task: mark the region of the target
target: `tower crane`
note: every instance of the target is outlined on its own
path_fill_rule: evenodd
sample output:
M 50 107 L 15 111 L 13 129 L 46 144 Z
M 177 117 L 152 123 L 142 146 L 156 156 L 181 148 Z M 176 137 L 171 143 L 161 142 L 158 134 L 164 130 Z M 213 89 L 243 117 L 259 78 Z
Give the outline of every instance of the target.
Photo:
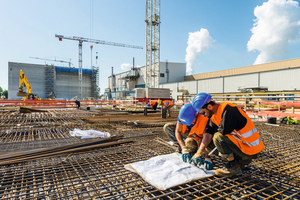
M 120 43 L 110 42 L 102 40 L 93 39 L 81 37 L 75 36 L 66 36 L 55 34 L 55 37 L 58 37 L 60 42 L 63 39 L 74 40 L 79 42 L 79 55 L 78 59 L 79 77 L 79 91 L 81 99 L 82 97 L 82 43 L 85 42 L 100 44 L 116 46 L 123 47 L 139 49 L 143 49 L 143 47 L 139 46 L 124 44 Z
M 71 58 L 70 61 L 61 60 L 57 60 L 56 57 L 53 61 L 53 59 L 49 59 L 36 57 L 28 57 L 30 58 L 44 60 L 58 62 L 64 63 L 68 63 L 70 68 L 72 64 L 71 62 Z

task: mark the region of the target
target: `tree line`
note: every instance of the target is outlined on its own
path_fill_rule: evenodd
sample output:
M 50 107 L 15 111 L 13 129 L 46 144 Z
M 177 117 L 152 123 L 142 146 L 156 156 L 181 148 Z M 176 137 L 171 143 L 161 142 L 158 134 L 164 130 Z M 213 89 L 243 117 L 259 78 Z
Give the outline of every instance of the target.
M 7 99 L 8 97 L 8 90 L 3 90 L 1 86 L 0 87 L 0 93 L 1 99 Z

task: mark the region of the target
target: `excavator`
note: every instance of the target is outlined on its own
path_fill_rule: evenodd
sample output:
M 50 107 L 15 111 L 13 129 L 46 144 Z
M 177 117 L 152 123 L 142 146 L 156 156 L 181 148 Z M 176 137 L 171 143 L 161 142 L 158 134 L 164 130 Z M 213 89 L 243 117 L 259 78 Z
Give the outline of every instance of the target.
M 41 100 L 41 99 L 37 94 L 33 94 L 32 92 L 32 88 L 31 85 L 30 85 L 28 80 L 23 72 L 23 70 L 20 70 L 19 87 L 19 92 L 17 92 L 17 96 L 23 96 L 23 100 L 31 99 L 32 100 Z M 23 87 L 24 85 L 27 89 L 27 92 L 25 92 L 23 91 Z

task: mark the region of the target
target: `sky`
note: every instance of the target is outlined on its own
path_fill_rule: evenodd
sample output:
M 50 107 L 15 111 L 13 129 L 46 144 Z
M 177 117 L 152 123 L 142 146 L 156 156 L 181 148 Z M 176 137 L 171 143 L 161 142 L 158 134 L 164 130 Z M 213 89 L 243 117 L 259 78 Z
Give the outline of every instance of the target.
M 40 64 L 51 64 L 68 67 L 67 63 L 48 61 L 43 59 L 71 61 L 74 67 L 78 67 L 78 41 L 67 40 L 59 41 L 55 34 L 67 36 L 77 36 L 144 47 L 142 49 L 138 49 L 96 44 L 84 42 L 82 52 L 83 68 L 91 69 L 91 65 L 98 66 L 100 70 L 99 77 L 100 92 L 103 93 L 108 86 L 108 77 L 111 73 L 118 74 L 130 69 L 135 57 L 135 66 L 145 66 L 146 19 L 146 0 L 9 0 L 0 0 L 0 86 L 4 89 L 8 89 L 8 62 L 14 62 Z M 182 0 L 161 0 L 160 53 L 160 61 L 187 63 L 186 75 L 203 73 L 289 59 L 299 58 L 300 46 L 300 14 L 299 1 L 287 0 Z M 91 53 L 90 45 L 94 45 Z M 34 59 L 29 57 L 37 57 L 42 59 Z M 98 56 L 96 61 L 96 51 Z

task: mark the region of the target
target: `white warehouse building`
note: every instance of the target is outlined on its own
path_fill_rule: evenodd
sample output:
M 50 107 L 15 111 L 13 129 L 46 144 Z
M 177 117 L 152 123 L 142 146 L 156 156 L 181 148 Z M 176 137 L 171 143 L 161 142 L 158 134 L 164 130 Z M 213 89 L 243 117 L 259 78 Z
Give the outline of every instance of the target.
M 263 90 L 271 92 L 291 92 L 300 93 L 300 83 L 299 79 L 300 75 L 300 58 L 294 59 L 262 64 L 243 67 L 217 71 L 193 75 L 185 76 L 186 72 L 186 63 L 172 63 L 160 62 L 160 71 L 159 88 L 166 88 L 170 89 L 172 98 L 176 100 L 181 99 L 183 95 L 192 97 L 201 92 L 205 92 L 217 95 L 245 92 L 249 89 L 254 89 Z M 145 88 L 145 78 L 146 68 L 142 67 L 135 70 L 131 70 L 115 75 L 109 77 L 108 80 L 109 87 L 111 89 L 113 97 L 121 97 L 134 96 L 134 88 Z

